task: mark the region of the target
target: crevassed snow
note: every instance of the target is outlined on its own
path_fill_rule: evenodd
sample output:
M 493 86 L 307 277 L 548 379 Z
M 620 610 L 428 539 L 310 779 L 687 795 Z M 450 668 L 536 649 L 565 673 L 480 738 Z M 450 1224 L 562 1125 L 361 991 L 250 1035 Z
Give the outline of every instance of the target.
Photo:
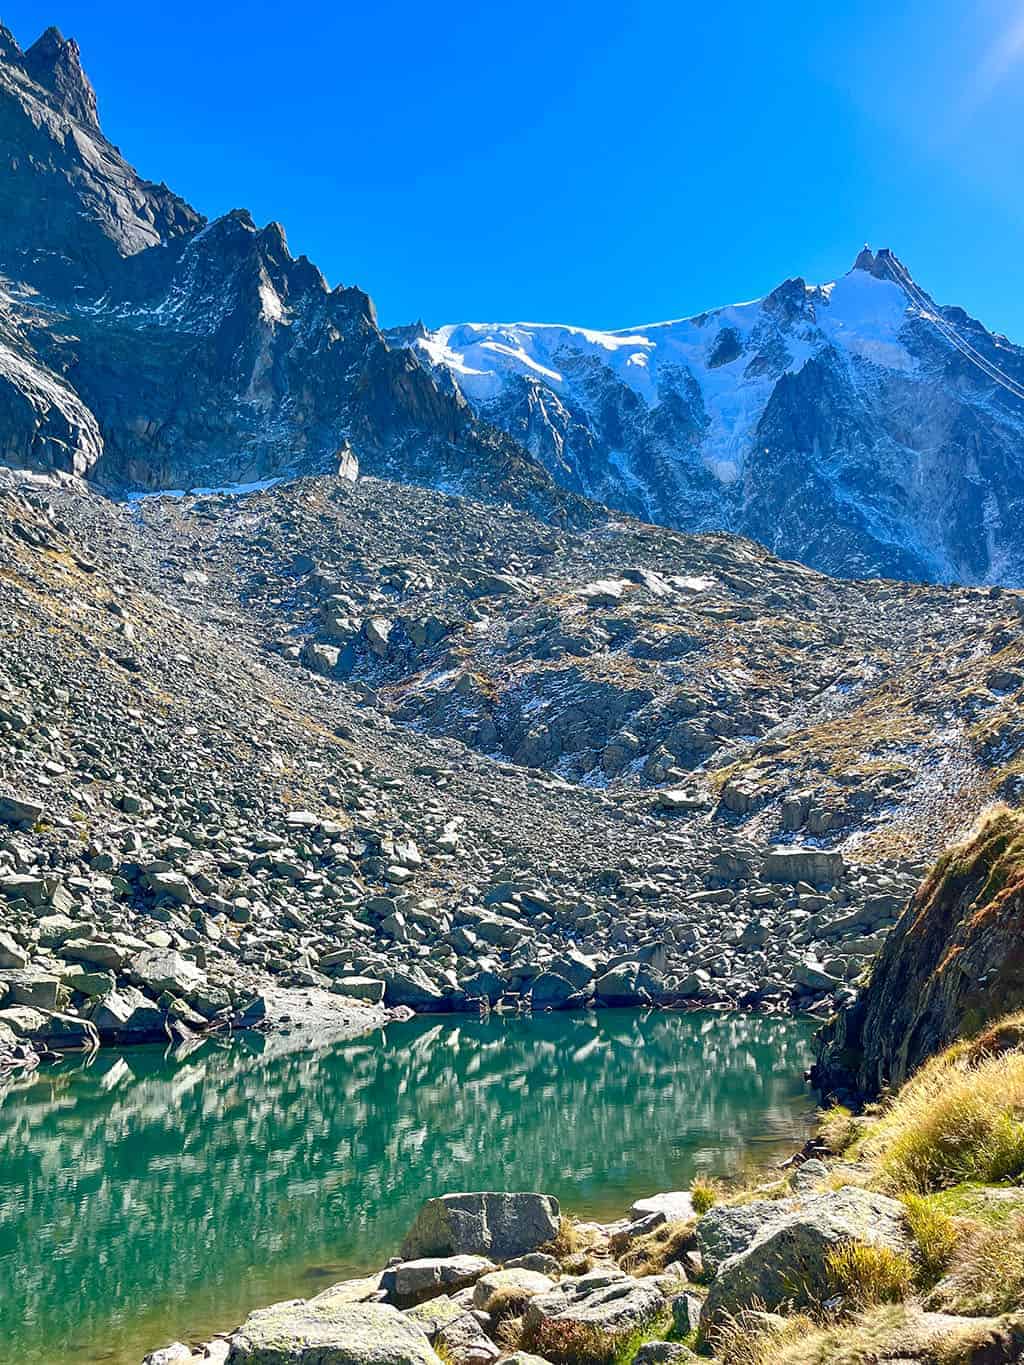
M 762 299 L 740 303 L 698 316 L 607 332 L 569 325 L 528 322 L 450 324 L 415 343 L 432 364 L 448 368 L 471 403 L 484 406 L 500 398 L 512 377 L 531 377 L 587 411 L 587 388 L 576 376 L 598 365 L 654 407 L 660 402 L 662 385 L 678 388 L 671 372 L 684 370 L 695 378 L 701 394 L 707 424 L 699 454 L 721 483 L 733 482 L 740 477 L 756 426 L 778 378 L 778 369 L 748 375 L 747 368 L 762 343 L 773 342 L 786 353 L 782 368 L 793 373 L 828 345 L 880 367 L 907 372 L 915 363 L 899 337 L 906 318 L 917 311 L 899 286 L 856 268 L 833 284 L 807 289 L 807 315 L 782 323 Z M 735 334 L 740 355 L 725 364 L 709 364 L 724 331 Z

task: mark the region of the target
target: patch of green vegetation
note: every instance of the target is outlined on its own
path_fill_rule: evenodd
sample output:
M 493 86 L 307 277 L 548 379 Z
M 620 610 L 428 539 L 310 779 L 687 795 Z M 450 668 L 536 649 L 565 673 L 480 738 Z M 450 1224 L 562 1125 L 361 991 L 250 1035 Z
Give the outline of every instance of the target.
M 539 1353 L 554 1365 L 631 1365 L 641 1346 L 651 1342 L 669 1340 L 673 1324 L 671 1314 L 665 1313 L 636 1328 L 615 1333 L 589 1324 L 548 1320 L 524 1335 L 520 1345 L 526 1350 Z
M 699 1217 L 710 1210 L 718 1201 L 721 1196 L 718 1185 L 712 1180 L 698 1175 L 693 1181 L 690 1188 L 690 1196 L 694 1211 Z
M 997 1228 L 1004 1226 L 1014 1218 L 1024 1214 L 1024 1188 L 1013 1185 L 990 1185 L 973 1182 L 962 1182 L 956 1185 L 927 1196 L 927 1202 L 941 1213 L 951 1218 L 963 1218 Z
M 902 1199 L 906 1212 L 907 1223 L 916 1245 L 918 1260 L 917 1283 L 920 1288 L 930 1288 L 947 1269 L 952 1260 L 961 1236 L 961 1231 L 957 1221 L 936 1202 L 937 1196 L 906 1194 Z

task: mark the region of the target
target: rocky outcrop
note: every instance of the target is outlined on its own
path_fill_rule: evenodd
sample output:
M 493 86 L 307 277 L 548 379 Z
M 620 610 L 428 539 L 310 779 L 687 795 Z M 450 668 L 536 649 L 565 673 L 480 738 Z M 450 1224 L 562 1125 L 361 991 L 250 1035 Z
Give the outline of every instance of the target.
M 885 1086 L 898 1087 L 928 1058 L 957 1039 L 974 1036 L 999 1017 L 1024 1006 L 1024 817 L 1002 808 L 986 816 L 966 842 L 953 847 L 938 862 L 908 906 L 875 963 L 869 983 L 855 1003 L 832 1020 L 819 1035 L 816 1083 L 826 1091 L 856 1092 L 873 1098 Z
M 784 1304 L 796 1307 L 814 1306 L 829 1298 L 828 1253 L 847 1243 L 855 1242 L 907 1254 L 911 1246 L 901 1202 L 857 1187 L 847 1187 L 836 1191 L 795 1200 L 778 1201 L 773 1210 L 760 1205 L 757 1216 L 742 1226 L 737 1220 L 730 1229 L 740 1246 L 718 1264 L 701 1318 L 702 1332 L 721 1319 L 755 1307 L 773 1310 Z M 720 1226 L 716 1246 L 724 1241 Z M 737 1207 L 733 1212 L 740 1218 L 744 1211 Z
M 231 1338 L 227 1365 L 442 1365 L 430 1345 L 425 1332 L 394 1308 L 383 1304 L 336 1304 L 329 1292 L 313 1300 L 284 1303 L 253 1313 Z
M 529 1298 L 523 1316 L 526 1340 L 542 1349 L 546 1338 L 554 1340 L 561 1331 L 586 1328 L 606 1333 L 612 1338 L 633 1332 L 656 1319 L 666 1311 L 668 1301 L 663 1289 L 654 1278 L 636 1279 L 615 1267 L 601 1267 L 578 1277 L 566 1276 L 551 1291 Z

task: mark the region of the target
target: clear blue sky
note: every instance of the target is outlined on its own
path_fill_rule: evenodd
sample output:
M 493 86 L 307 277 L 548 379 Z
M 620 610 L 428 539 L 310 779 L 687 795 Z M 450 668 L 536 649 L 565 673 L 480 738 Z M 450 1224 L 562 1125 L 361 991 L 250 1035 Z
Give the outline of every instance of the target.
M 293 251 L 310 254 L 332 282 L 357 283 L 373 294 L 383 321 L 548 320 L 612 327 L 685 314 L 762 293 L 790 274 L 823 281 L 847 269 L 862 242 L 893 247 L 929 291 L 1024 342 L 1024 0 L 780 0 L 547 1 L 453 6 L 398 0 L 354 3 L 187 0 L 165 3 L 0 0 L 0 15 L 25 46 L 51 21 L 78 40 L 98 93 L 105 131 L 145 175 L 166 181 L 209 216 L 243 205 L 260 221 L 282 220 Z

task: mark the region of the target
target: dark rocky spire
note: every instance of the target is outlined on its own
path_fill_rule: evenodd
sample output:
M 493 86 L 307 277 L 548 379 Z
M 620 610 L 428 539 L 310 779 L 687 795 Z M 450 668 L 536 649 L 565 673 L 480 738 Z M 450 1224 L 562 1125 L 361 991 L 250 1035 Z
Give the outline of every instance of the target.
M 50 26 L 24 54 L 23 65 L 30 76 L 53 96 L 57 105 L 80 124 L 99 130 L 99 124 L 95 92 L 81 65 L 78 43 L 72 39 L 65 39 L 57 27 Z

